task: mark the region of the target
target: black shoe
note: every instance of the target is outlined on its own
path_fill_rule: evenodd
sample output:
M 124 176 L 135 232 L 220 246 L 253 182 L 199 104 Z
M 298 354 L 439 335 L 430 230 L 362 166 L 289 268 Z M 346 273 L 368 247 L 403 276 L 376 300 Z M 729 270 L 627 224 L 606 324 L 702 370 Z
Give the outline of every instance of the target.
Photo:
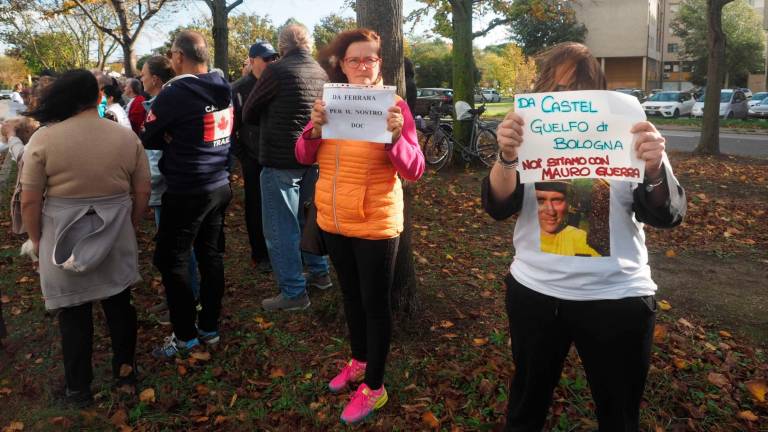
M 73 391 L 65 388 L 56 395 L 60 402 L 78 409 L 86 408 L 92 405 L 94 401 L 93 396 L 90 390 Z
M 258 273 L 262 273 L 264 274 L 272 272 L 271 264 L 268 258 L 263 258 L 258 260 L 254 258 L 251 258 L 251 265 L 254 270 Z

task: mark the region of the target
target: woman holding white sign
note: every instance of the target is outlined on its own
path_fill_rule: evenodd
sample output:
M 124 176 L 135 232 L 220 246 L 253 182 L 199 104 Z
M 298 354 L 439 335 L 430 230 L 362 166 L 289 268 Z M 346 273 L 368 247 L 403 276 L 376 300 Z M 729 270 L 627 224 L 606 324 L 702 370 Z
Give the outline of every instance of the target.
M 383 384 L 384 368 L 389 349 L 391 332 L 390 294 L 400 233 L 403 229 L 403 193 L 399 177 L 412 181 L 419 179 L 425 169 L 424 157 L 418 145 L 415 126 L 406 102 L 397 96 L 387 114 L 386 128 L 391 134 L 391 143 L 387 144 L 348 139 L 322 139 L 322 128 L 328 121 L 324 101 L 316 100 L 310 121 L 296 145 L 296 159 L 303 164 L 319 163 L 319 178 L 316 185 L 315 201 L 317 209 L 317 222 L 326 248 L 336 270 L 343 294 L 345 311 L 350 337 L 352 357 L 329 383 L 331 392 L 341 392 L 347 385 L 362 381 L 341 415 L 341 420 L 348 424 L 359 422 L 387 402 L 387 394 Z M 356 29 L 340 33 L 322 54 L 331 66 L 328 72 L 331 82 L 370 86 L 382 86 L 380 37 L 369 29 Z M 370 130 L 370 136 L 380 135 L 382 131 Z
M 659 228 L 670 228 L 682 223 L 686 208 L 684 191 L 674 176 L 665 152 L 665 140 L 651 123 L 645 121 L 634 124 L 635 150 L 645 165 L 644 183 L 596 179 L 521 184 L 517 168 L 518 149 L 526 144 L 524 119 L 510 111 L 498 128 L 499 157 L 482 186 L 483 207 L 493 218 L 500 220 L 519 213 L 514 234 L 515 257 L 506 280 L 506 303 L 516 372 L 509 392 L 506 431 L 538 431 L 543 428 L 554 389 L 559 381 L 563 365 L 571 344 L 575 344 L 582 361 L 595 403 L 600 431 L 637 431 L 639 427 L 639 409 L 649 365 L 656 309 L 654 294 L 657 288 L 651 277 L 643 227 L 644 223 Z M 563 43 L 552 48 L 542 57 L 540 74 L 534 92 L 539 93 L 572 90 L 606 90 L 606 80 L 599 64 L 583 44 Z

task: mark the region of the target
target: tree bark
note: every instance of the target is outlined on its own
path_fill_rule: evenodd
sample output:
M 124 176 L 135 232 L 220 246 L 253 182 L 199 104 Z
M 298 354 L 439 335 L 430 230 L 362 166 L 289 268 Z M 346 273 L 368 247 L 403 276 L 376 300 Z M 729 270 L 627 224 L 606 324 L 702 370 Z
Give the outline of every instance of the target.
M 453 88 L 454 92 L 453 103 L 464 101 L 474 107 L 474 60 L 472 48 L 473 34 L 472 18 L 473 14 L 473 0 L 451 0 L 452 9 L 453 73 Z M 468 147 L 471 133 L 471 127 L 469 122 L 456 120 L 454 126 L 454 138 Z M 456 150 L 459 150 L 457 145 Z
M 212 30 L 212 34 L 214 42 L 214 66 L 228 74 L 228 16 L 226 0 L 213 0 L 208 3 L 211 9 L 213 25 Z
M 707 43 L 709 54 L 707 70 L 707 84 L 702 129 L 699 143 L 694 152 L 700 154 L 720 154 L 719 137 L 719 101 L 723 82 L 726 38 L 722 28 L 722 10 L 725 5 L 734 0 L 707 0 L 707 18 L 708 22 Z
M 398 95 L 405 99 L 405 81 L 403 63 L 403 0 L 357 0 L 356 5 L 357 20 L 358 26 L 372 29 L 380 35 L 382 42 L 382 73 L 385 85 L 396 85 Z M 404 195 L 404 230 L 400 235 L 399 247 L 396 259 L 394 279 L 391 295 L 391 302 L 394 310 L 406 316 L 412 316 L 418 308 L 418 301 L 417 297 L 418 283 L 415 273 L 412 245 L 412 218 L 414 187 L 413 183 L 403 181 Z
M 370 1 L 358 0 L 356 6 L 357 20 L 358 26 L 372 29 L 380 35 L 382 43 L 382 74 L 385 85 L 396 85 L 398 95 L 405 98 L 405 81 L 403 65 L 403 44 L 404 40 L 402 24 L 403 20 L 402 9 L 403 0 L 384 0 Z

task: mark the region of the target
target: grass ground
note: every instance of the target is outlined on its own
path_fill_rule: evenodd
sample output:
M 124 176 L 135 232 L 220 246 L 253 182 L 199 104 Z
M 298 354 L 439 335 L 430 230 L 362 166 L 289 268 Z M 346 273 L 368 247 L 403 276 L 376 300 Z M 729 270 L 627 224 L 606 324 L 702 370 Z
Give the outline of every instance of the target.
M 149 260 L 153 248 L 151 222 L 146 221 L 139 239 L 144 280 L 133 291 L 139 315 L 138 360 L 143 371 L 138 396 L 109 390 L 109 344 L 100 310 L 96 308 L 96 333 L 94 350 L 96 405 L 88 410 L 72 410 L 58 404 L 51 394 L 62 385 L 61 353 L 55 317 L 43 309 L 37 278 L 30 265 L 16 254 L 23 239 L 0 232 L 0 278 L 3 308 L 11 331 L 7 351 L 0 354 L 0 429 L 23 430 L 245 431 L 256 430 L 283 431 L 346 430 L 337 420 L 348 394 L 331 395 L 325 385 L 349 354 L 338 289 L 311 292 L 312 308 L 300 313 L 265 313 L 259 307 L 260 300 L 276 291 L 269 275 L 253 273 L 249 265 L 239 188 L 237 193 L 228 213 L 226 267 L 227 283 L 222 321 L 223 339 L 212 355 L 166 363 L 153 360 L 148 351 L 171 332 L 145 310 L 161 298 L 161 283 Z M 768 161 L 736 158 L 703 158 L 673 153 L 671 160 L 689 195 L 689 219 L 673 232 L 648 229 L 648 242 L 662 301 L 642 415 L 642 431 L 765 431 L 768 427 L 768 406 L 765 401 L 768 335 L 768 297 L 764 270 L 768 261 L 768 233 L 764 222 L 768 209 Z M 510 240 L 515 221 L 493 222 L 479 205 L 479 184 L 486 170 L 473 167 L 459 167 L 437 174 L 428 172 L 417 185 L 414 245 L 421 309 L 411 318 L 398 317 L 385 381 L 391 401 L 359 430 L 402 431 L 429 430 L 460 431 L 499 430 L 503 423 L 507 388 L 513 372 L 504 306 L 502 280 L 513 254 Z M 547 431 L 595 431 L 594 408 L 577 355 L 571 354 L 556 392 Z M 1 213 L 0 226 L 8 228 L 7 213 Z

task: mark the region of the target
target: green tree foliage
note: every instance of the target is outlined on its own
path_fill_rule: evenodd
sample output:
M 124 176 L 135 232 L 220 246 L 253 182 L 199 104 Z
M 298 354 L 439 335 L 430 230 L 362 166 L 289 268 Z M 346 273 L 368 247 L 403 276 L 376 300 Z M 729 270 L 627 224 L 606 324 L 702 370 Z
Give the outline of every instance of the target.
M 6 56 L 0 56 L 0 87 L 5 87 L 10 88 L 15 84 L 24 81 L 30 72 L 25 63 L 21 60 L 17 58 Z
M 583 24 L 578 23 L 573 6 L 574 0 L 516 0 L 510 11 L 511 23 L 510 37 L 522 48 L 524 55 L 531 56 L 558 43 L 567 41 L 584 42 L 587 30 Z
M 313 29 L 313 36 L 316 50 L 319 51 L 331 41 L 338 34 L 346 30 L 350 30 L 356 28 L 357 26 L 355 18 L 343 17 L 336 14 L 332 14 L 322 18 L 318 24 Z
M 277 42 L 277 31 L 269 18 L 256 15 L 242 13 L 237 15 L 230 16 L 228 20 L 229 26 L 228 38 L 229 36 L 228 51 L 229 60 L 228 65 L 229 69 L 228 74 L 231 78 L 239 78 L 242 65 L 247 56 L 250 46 L 258 40 L 268 41 L 276 46 Z M 211 55 L 215 55 L 214 43 L 212 33 L 212 21 L 207 17 L 196 21 L 187 26 L 180 26 L 168 33 L 168 40 L 161 46 L 152 50 L 154 54 L 165 55 L 170 49 L 174 39 L 183 30 L 193 30 L 202 33 L 210 50 Z
M 723 7 L 722 26 L 726 37 L 725 52 L 725 72 L 726 85 L 746 83 L 747 75 L 751 72 L 762 72 L 765 62 L 765 34 L 762 29 L 762 19 L 746 0 L 737 0 Z M 692 82 L 698 85 L 706 85 L 708 51 L 707 44 L 707 31 L 706 0 L 683 0 L 677 16 L 671 25 L 674 33 L 683 40 L 682 57 L 694 62 Z
M 486 87 L 496 87 L 504 95 L 513 95 L 520 92 L 529 91 L 535 79 L 537 71 L 535 61 L 524 55 L 521 48 L 513 43 L 488 48 L 479 54 L 477 62 L 480 68 L 482 76 L 481 84 Z
M 446 42 L 441 39 L 435 39 L 417 38 L 411 40 L 409 44 L 410 48 L 410 58 L 416 68 L 416 81 L 418 87 L 452 87 L 452 49 Z

